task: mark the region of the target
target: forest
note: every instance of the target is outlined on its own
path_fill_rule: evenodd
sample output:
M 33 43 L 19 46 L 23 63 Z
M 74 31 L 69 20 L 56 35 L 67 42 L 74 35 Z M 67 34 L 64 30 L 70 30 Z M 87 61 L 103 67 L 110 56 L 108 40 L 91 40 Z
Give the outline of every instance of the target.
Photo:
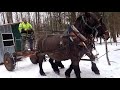
M 38 32 L 44 31 L 49 32 L 49 31 L 53 33 L 58 32 L 62 32 L 66 30 L 67 30 L 68 25 L 74 23 L 74 22 L 78 16 L 84 13 L 85 12 L 0 12 L 0 25 L 11 23 L 16 23 L 21 22 L 22 18 L 26 18 L 28 21 L 29 22 L 32 24 L 35 31 L 37 37 Z M 100 18 L 102 17 L 105 24 L 106 24 L 107 28 L 110 33 L 110 40 L 114 41 L 112 42 L 117 42 L 117 39 L 115 38 L 119 37 L 120 33 L 120 12 L 93 12 Z

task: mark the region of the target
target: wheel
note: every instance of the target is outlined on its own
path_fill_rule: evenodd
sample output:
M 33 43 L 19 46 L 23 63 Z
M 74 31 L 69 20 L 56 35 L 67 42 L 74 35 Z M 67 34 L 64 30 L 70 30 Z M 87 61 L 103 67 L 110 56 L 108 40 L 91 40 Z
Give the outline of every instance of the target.
M 30 59 L 33 64 L 37 64 L 38 63 L 38 59 L 36 55 L 34 54 L 30 56 Z
M 4 64 L 7 70 L 9 71 L 13 71 L 15 68 L 15 62 L 12 56 L 9 52 L 8 52 L 4 54 Z

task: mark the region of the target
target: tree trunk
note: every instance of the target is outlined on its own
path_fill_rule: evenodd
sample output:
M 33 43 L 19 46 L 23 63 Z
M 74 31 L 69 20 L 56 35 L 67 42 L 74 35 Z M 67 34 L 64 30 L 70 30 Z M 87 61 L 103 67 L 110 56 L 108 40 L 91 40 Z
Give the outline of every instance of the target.
M 114 13 L 111 13 L 110 16 L 109 20 L 110 32 L 111 37 L 113 40 L 113 42 L 117 42 L 116 37 L 115 24 L 115 17 Z
M 4 25 L 5 23 L 5 16 L 3 15 L 5 15 L 3 11 L 2 13 L 2 21 Z
M 30 22 L 30 12 L 27 12 L 28 16 L 27 14 L 28 18 L 28 22 Z
M 58 12 L 58 30 L 62 30 L 62 23 L 61 16 L 61 12 Z
M 52 17 L 52 12 L 50 12 L 49 15 L 50 15 L 49 20 L 50 18 L 50 30 L 52 31 L 53 30 L 53 26 Z
M 115 33 L 114 35 L 113 33 L 113 42 L 117 42 L 116 37 Z
M 19 22 L 18 13 L 16 11 L 16 21 Z
M 7 22 L 9 23 L 13 23 L 12 12 L 6 12 Z
M 20 12 L 21 19 L 23 19 L 23 12 Z
M 74 23 L 76 19 L 76 12 L 71 12 L 70 20 L 70 24 L 74 24 Z
M 115 25 L 116 27 L 115 23 L 115 19 L 113 17 L 113 29 L 114 27 L 113 34 L 113 42 L 117 42 L 116 35 L 116 31 L 115 28 L 116 30 Z M 114 17 L 115 17 L 115 16 L 114 15 Z

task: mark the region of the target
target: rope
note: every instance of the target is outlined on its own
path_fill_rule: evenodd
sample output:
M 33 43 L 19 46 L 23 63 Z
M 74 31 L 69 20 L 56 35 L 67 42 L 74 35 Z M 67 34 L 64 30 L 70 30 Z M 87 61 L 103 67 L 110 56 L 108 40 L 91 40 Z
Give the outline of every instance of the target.
M 116 51 L 120 50 L 120 49 L 116 49 L 114 50 L 108 51 L 108 53 L 112 51 Z M 105 55 L 107 54 L 105 53 L 98 58 L 99 59 Z

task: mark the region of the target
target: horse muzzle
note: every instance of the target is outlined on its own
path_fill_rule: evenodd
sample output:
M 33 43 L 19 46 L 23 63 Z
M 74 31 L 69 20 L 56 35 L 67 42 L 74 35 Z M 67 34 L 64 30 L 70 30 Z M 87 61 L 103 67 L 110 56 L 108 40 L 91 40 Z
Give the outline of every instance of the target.
M 110 37 L 108 33 L 106 33 L 103 35 L 103 39 L 108 40 Z

